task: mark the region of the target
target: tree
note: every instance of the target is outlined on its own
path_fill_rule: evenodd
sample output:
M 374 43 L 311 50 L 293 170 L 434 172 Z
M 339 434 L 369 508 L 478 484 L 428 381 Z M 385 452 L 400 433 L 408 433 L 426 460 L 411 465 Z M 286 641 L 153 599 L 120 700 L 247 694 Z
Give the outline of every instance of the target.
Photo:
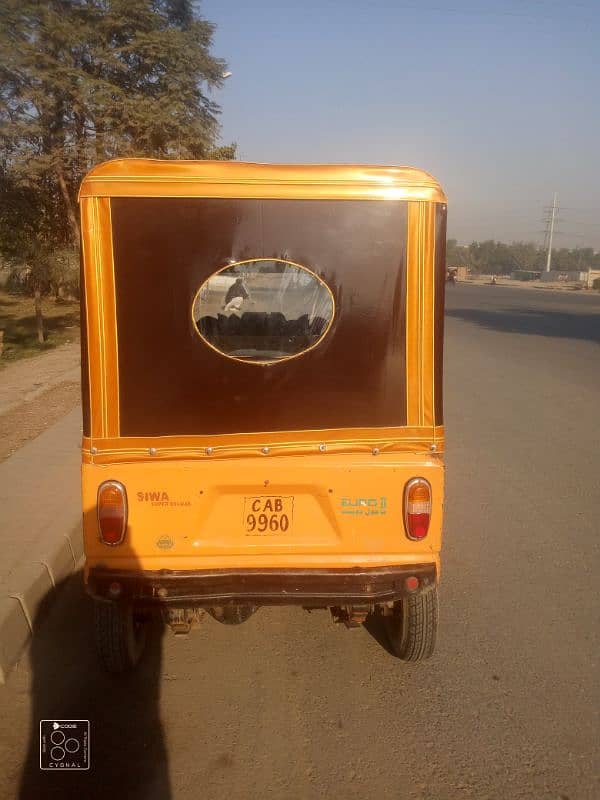
M 42 294 L 46 292 L 50 283 L 50 274 L 55 237 L 49 237 L 48 233 L 52 228 L 53 206 L 48 197 L 41 203 L 34 189 L 16 181 L 13 175 L 2 165 L 0 169 L 0 241 L 4 258 L 13 270 L 13 278 L 21 287 L 29 289 L 34 298 L 38 342 L 42 344 L 45 340 L 45 336 L 41 302 Z
M 199 16 L 193 0 L 3 0 L 0 10 L 0 169 L 9 193 L 3 194 L 2 205 L 27 203 L 28 217 L 21 240 L 41 244 L 31 270 L 49 270 L 48 265 L 40 266 L 42 255 L 76 245 L 79 238 L 76 198 L 80 181 L 93 164 L 112 157 L 141 156 L 176 158 L 234 158 L 236 145 L 217 147 L 219 106 L 210 97 L 211 91 L 221 85 L 225 62 L 210 53 L 214 26 Z M 25 245 L 22 256 L 31 259 L 32 247 Z M 12 217 L 10 210 L 0 208 L 0 218 Z M 15 234 L 9 234 L 13 259 Z M 4 236 L 0 237 L 0 248 L 5 251 Z
M 512 259 L 515 265 L 516 269 L 527 271 L 538 271 L 542 269 L 542 265 L 543 255 L 539 247 L 530 242 L 513 242 L 509 247 L 509 251 Z
M 534 272 L 543 270 L 546 262 L 546 249 L 532 242 L 515 242 L 507 244 L 491 240 L 480 242 L 473 242 L 467 246 L 458 244 L 455 239 L 448 239 L 447 244 L 447 261 L 450 266 L 468 265 L 474 272 L 485 273 L 511 273 L 514 269 Z M 554 269 L 565 270 L 586 270 L 590 268 L 600 268 L 600 252 L 595 253 L 593 248 L 553 249 L 552 264 Z
M 495 268 L 497 246 L 495 241 L 491 240 L 487 240 L 483 242 L 473 242 L 469 245 L 467 258 L 469 266 L 476 272 L 498 272 Z

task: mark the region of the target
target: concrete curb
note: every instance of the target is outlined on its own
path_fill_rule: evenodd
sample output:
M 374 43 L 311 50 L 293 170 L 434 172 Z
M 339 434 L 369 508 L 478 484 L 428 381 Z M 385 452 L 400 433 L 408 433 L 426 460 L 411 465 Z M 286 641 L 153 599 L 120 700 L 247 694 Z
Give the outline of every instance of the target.
M 81 411 L 77 407 L 35 438 L 25 444 L 0 465 L 0 540 L 3 550 L 3 558 L 0 562 L 0 682 L 4 682 L 9 672 L 21 656 L 36 627 L 40 610 L 52 605 L 53 595 L 61 584 L 79 567 L 83 550 L 81 524 L 80 469 Z
M 0 684 L 5 683 L 9 673 L 21 657 L 34 633 L 37 614 L 42 603 L 48 595 L 56 593 L 57 587 L 80 567 L 83 556 L 83 544 L 81 527 L 77 526 L 40 557 L 22 563 L 10 576 L 5 597 L 0 598 Z

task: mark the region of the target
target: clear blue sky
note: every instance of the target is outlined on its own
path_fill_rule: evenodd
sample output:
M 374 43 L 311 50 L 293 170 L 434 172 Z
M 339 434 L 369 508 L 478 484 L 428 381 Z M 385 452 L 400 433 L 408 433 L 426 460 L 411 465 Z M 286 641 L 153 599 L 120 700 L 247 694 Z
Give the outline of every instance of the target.
M 501 0 L 428 0 L 405 2 L 342 0 L 205 0 L 200 5 L 202 15 L 217 25 L 213 52 L 226 59 L 233 74 L 214 98 L 222 105 L 222 140 L 238 142 L 240 160 L 279 162 L 349 162 L 414 165 L 428 170 L 442 182 L 449 197 L 449 234 L 459 239 L 541 240 L 543 206 L 551 204 L 552 192 L 558 190 L 561 213 L 556 246 L 600 246 L 600 0 Z

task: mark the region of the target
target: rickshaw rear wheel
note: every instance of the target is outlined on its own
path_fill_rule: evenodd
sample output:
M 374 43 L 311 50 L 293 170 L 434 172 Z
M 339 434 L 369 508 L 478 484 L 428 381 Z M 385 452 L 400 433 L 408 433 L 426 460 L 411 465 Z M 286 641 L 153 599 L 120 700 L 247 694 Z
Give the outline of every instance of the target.
M 106 602 L 94 600 L 94 620 L 96 647 L 98 655 L 105 669 L 111 673 L 120 673 L 133 669 L 138 662 L 144 649 L 148 620 L 143 615 L 136 611 L 132 605 L 113 602 Z
M 438 603 L 437 588 L 434 587 L 424 592 L 416 595 L 409 595 L 403 598 L 394 605 L 392 614 L 384 617 L 387 636 L 393 652 L 400 659 L 406 661 L 420 661 L 431 657 L 435 649 L 438 618 Z
M 207 611 L 214 619 L 223 624 L 232 625 L 236 625 L 241 624 L 249 619 L 252 615 L 258 611 L 259 606 L 241 605 L 227 605 L 208 608 Z

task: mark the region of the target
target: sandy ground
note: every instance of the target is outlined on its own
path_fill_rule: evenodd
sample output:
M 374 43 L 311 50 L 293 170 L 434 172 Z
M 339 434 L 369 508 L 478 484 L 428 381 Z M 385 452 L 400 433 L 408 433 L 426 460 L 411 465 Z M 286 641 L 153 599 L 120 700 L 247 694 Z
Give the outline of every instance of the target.
M 555 283 L 536 280 L 537 281 L 521 281 L 503 277 L 497 277 L 497 285 L 507 287 L 526 289 L 539 289 L 547 291 L 560 292 L 579 292 L 592 295 L 598 294 L 595 290 L 582 289 L 579 284 L 562 282 Z M 491 284 L 491 275 L 483 275 L 459 281 L 461 283 L 475 285 L 487 285 Z
M 7 458 L 29 440 L 34 438 L 74 408 L 80 401 L 80 343 L 70 343 L 36 357 L 9 364 L 0 371 L 0 462 Z

